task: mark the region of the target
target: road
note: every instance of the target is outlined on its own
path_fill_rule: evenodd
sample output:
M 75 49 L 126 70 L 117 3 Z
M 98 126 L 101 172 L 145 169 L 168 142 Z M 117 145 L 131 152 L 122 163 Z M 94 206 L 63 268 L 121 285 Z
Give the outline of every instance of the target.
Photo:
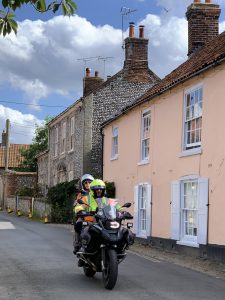
M 24 217 L 19 217 L 0 212 L 0 300 L 35 300 L 39 299 L 52 300 L 70 300 L 75 299 L 90 300 L 109 300 L 114 299 L 121 300 L 140 299 L 165 300 L 169 299 L 174 300 L 196 299 L 225 300 L 225 282 L 224 280 L 166 262 L 151 258 L 147 259 L 129 252 L 126 260 L 119 267 L 119 275 L 117 283 L 113 291 L 104 290 L 100 273 L 93 278 L 86 278 L 83 274 L 82 268 L 76 266 L 77 262 L 72 252 L 72 234 L 70 230 L 64 228 L 32 221 Z

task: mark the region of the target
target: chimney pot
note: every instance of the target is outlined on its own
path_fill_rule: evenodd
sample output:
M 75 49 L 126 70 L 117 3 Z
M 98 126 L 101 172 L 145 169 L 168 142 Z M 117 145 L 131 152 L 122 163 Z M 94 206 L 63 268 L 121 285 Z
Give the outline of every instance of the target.
M 129 27 L 129 37 L 134 37 L 134 29 L 135 23 L 133 22 L 128 23 L 130 24 Z
M 88 68 L 86 68 L 86 77 L 90 77 L 90 69 Z
M 99 72 L 97 71 L 95 71 L 95 77 L 98 77 L 99 76 Z
M 139 28 L 139 38 L 144 38 L 144 25 L 140 25 Z
M 211 4 L 212 1 L 210 0 L 205 0 L 206 5 L 207 4 Z
M 201 3 L 201 0 L 194 0 L 194 3 Z

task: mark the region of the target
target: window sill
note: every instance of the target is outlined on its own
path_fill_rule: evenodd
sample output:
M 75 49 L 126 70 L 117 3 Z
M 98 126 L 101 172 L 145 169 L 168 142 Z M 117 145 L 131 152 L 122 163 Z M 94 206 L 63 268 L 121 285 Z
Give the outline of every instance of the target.
M 110 159 L 110 161 L 118 160 L 118 155 L 115 156 Z
M 188 246 L 192 247 L 199 248 L 199 244 L 198 243 L 193 241 L 181 240 L 182 241 L 177 241 L 177 244 L 180 245 Z
M 140 161 L 138 164 L 138 166 L 149 164 L 149 160 L 142 160 L 144 161 Z
M 179 154 L 178 157 L 184 157 L 188 156 L 197 155 L 202 153 L 202 148 L 200 147 L 198 148 L 187 150 L 184 151 Z

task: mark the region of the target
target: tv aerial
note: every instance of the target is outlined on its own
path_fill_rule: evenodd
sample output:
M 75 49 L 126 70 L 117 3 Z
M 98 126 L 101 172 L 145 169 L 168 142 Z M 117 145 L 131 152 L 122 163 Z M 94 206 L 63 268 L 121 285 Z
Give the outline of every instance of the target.
M 126 7 L 122 7 L 120 11 L 122 19 L 122 46 L 123 50 L 125 48 L 124 45 L 124 17 L 138 10 L 136 9 L 131 9 Z
M 103 78 L 105 78 L 105 74 L 106 62 L 109 60 L 114 58 L 115 57 L 110 57 L 97 56 L 93 57 L 85 57 L 77 59 L 77 61 L 82 61 L 84 64 L 84 75 L 85 77 L 86 65 L 87 67 L 87 62 L 95 60 L 93 61 L 102 61 L 103 63 Z

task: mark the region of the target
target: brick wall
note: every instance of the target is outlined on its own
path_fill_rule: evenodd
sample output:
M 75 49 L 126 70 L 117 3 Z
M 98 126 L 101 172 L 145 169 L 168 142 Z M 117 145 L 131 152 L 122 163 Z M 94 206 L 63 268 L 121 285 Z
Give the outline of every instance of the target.
M 149 89 L 158 79 L 153 74 L 152 80 L 147 83 L 140 83 L 130 82 L 123 78 L 127 71 L 122 71 L 119 75 L 112 77 L 105 86 L 94 94 L 93 102 L 92 141 L 92 149 L 91 158 L 92 168 L 91 172 L 94 176 L 102 178 L 102 137 L 100 131 L 101 124 L 121 110 L 122 108 L 131 103 Z
M 186 15 L 188 22 L 188 56 L 189 56 L 201 47 L 207 42 L 211 40 L 218 35 L 219 31 L 219 21 L 218 21 L 221 11 L 218 5 L 210 3 L 194 3 L 189 6 L 187 10 Z
M 84 109 L 83 105 L 80 100 L 77 104 L 66 112 L 57 120 L 49 127 L 49 182 L 49 186 L 52 186 L 60 182 L 61 178 L 60 177 L 63 173 L 64 179 L 68 181 L 69 179 L 69 171 L 73 178 L 70 179 L 76 179 L 81 177 L 83 169 L 82 165 L 83 163 L 83 137 L 84 115 Z M 66 146 L 65 153 L 61 153 L 62 129 L 62 125 L 66 121 Z M 74 116 L 74 127 L 73 146 L 73 150 L 70 149 L 70 119 Z M 55 143 L 55 128 L 58 127 L 58 152 L 56 156 L 54 155 Z

